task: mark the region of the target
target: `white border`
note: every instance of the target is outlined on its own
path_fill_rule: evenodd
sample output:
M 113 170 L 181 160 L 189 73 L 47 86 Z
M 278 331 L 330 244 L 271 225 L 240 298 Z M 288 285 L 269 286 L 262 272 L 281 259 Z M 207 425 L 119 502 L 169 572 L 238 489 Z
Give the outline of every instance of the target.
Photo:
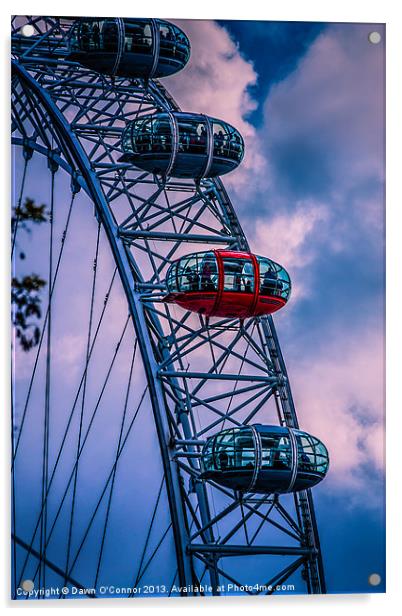
M 2 201 L 0 265 L 0 279 L 3 285 L 0 302 L 3 348 L 0 376 L 0 388 L 2 416 L 3 451 L 9 452 L 9 340 L 8 331 L 9 309 L 9 206 L 10 196 L 9 123 L 9 24 L 10 14 L 96 14 L 125 16 L 157 16 L 170 18 L 249 19 L 386 23 L 387 31 L 387 326 L 387 575 L 387 593 L 383 595 L 334 595 L 323 597 L 271 597 L 264 599 L 241 598 L 173 599 L 108 600 L 69 602 L 60 601 L 56 604 L 52 601 L 17 603 L 8 602 L 10 564 L 8 555 L 9 517 L 9 480 L 7 455 L 3 457 L 3 492 L 0 529 L 4 532 L 0 568 L 1 603 L 12 610 L 61 608 L 74 611 L 75 615 L 90 608 L 133 609 L 137 612 L 162 611 L 172 614 L 177 611 L 211 609 L 239 614 L 244 610 L 252 610 L 257 614 L 280 610 L 281 615 L 315 613 L 324 609 L 328 614 L 343 612 L 356 614 L 375 615 L 382 609 L 390 610 L 400 604 L 398 595 L 401 571 L 401 472 L 401 396 L 402 362 L 400 357 L 401 341 L 402 268 L 401 247 L 402 243 L 401 159 L 401 125 L 402 99 L 401 74 L 402 42 L 398 3 L 391 0 L 356 2 L 352 0 L 335 0 L 331 2 L 320 0 L 284 0 L 275 3 L 252 0 L 235 4 L 235 0 L 204 0 L 197 2 L 179 0 L 144 2 L 114 2 L 109 5 L 105 3 L 71 0 L 67 4 L 38 0 L 32 2 L 3 0 L 0 23 L 4 73 L 1 102 L 2 142 L 0 149 L 2 161 Z

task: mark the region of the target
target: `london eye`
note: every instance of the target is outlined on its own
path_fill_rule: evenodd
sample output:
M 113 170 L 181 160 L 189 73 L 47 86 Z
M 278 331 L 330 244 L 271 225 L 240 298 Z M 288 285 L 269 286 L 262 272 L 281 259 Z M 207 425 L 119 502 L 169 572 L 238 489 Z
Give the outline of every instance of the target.
M 325 593 L 327 589 L 311 488 L 325 478 L 330 458 L 323 442 L 300 427 L 272 315 L 291 301 L 291 277 L 270 253 L 254 256 L 220 177 L 241 165 L 245 148 L 241 133 L 227 122 L 192 110 L 183 112 L 163 85 L 163 77 L 187 70 L 191 42 L 179 27 L 159 19 L 16 17 L 12 20 L 12 141 L 14 150 L 13 273 L 12 506 L 12 598 L 20 599 L 116 596 L 175 596 L 230 594 L 235 587 L 242 594 L 271 594 L 290 581 L 298 593 Z M 66 595 L 51 596 L 45 589 L 65 587 Z

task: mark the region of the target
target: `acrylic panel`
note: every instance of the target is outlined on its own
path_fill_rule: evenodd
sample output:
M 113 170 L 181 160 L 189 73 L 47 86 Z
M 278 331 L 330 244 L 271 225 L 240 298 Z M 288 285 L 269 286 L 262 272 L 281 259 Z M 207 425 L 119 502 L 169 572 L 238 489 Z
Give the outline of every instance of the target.
M 75 599 L 385 592 L 384 223 L 384 92 L 385 24 L 82 17 L 15 16 L 12 20 L 12 365 L 11 596 L 15 600 Z

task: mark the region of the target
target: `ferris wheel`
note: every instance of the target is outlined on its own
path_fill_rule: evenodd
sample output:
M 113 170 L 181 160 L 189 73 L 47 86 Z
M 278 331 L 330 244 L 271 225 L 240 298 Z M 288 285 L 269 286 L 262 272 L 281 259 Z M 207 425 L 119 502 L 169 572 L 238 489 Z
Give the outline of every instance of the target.
M 224 120 L 181 110 L 159 80 L 185 68 L 190 56 L 190 43 L 183 30 L 160 19 L 17 17 L 13 19 L 12 119 L 14 156 L 13 265 L 12 528 L 12 594 L 17 599 L 43 598 L 233 594 L 270 594 L 274 592 L 325 593 L 326 587 L 311 488 L 325 477 L 329 464 L 327 448 L 317 439 L 299 428 L 286 369 L 271 315 L 286 306 L 292 288 L 288 272 L 271 258 L 252 254 L 220 177 L 241 165 L 245 145 L 239 131 Z M 52 595 L 50 589 L 63 587 L 65 594 Z

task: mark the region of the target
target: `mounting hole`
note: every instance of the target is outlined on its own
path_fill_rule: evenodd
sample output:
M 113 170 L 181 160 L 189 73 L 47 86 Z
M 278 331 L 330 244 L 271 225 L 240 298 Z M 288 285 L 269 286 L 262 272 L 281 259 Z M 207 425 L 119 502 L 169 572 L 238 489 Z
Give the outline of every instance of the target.
M 31 580 L 27 579 L 22 582 L 22 589 L 27 592 L 31 592 L 34 588 L 34 582 Z
M 371 586 L 378 586 L 381 582 L 381 577 L 379 574 L 375 573 L 374 573 L 369 576 L 368 581 Z
M 373 44 L 377 44 L 381 42 L 381 38 L 382 38 L 380 33 L 376 31 L 374 31 L 370 33 L 368 37 L 369 41 Z
M 32 37 L 35 33 L 35 28 L 30 24 L 25 24 L 21 29 L 22 35 L 26 37 Z

